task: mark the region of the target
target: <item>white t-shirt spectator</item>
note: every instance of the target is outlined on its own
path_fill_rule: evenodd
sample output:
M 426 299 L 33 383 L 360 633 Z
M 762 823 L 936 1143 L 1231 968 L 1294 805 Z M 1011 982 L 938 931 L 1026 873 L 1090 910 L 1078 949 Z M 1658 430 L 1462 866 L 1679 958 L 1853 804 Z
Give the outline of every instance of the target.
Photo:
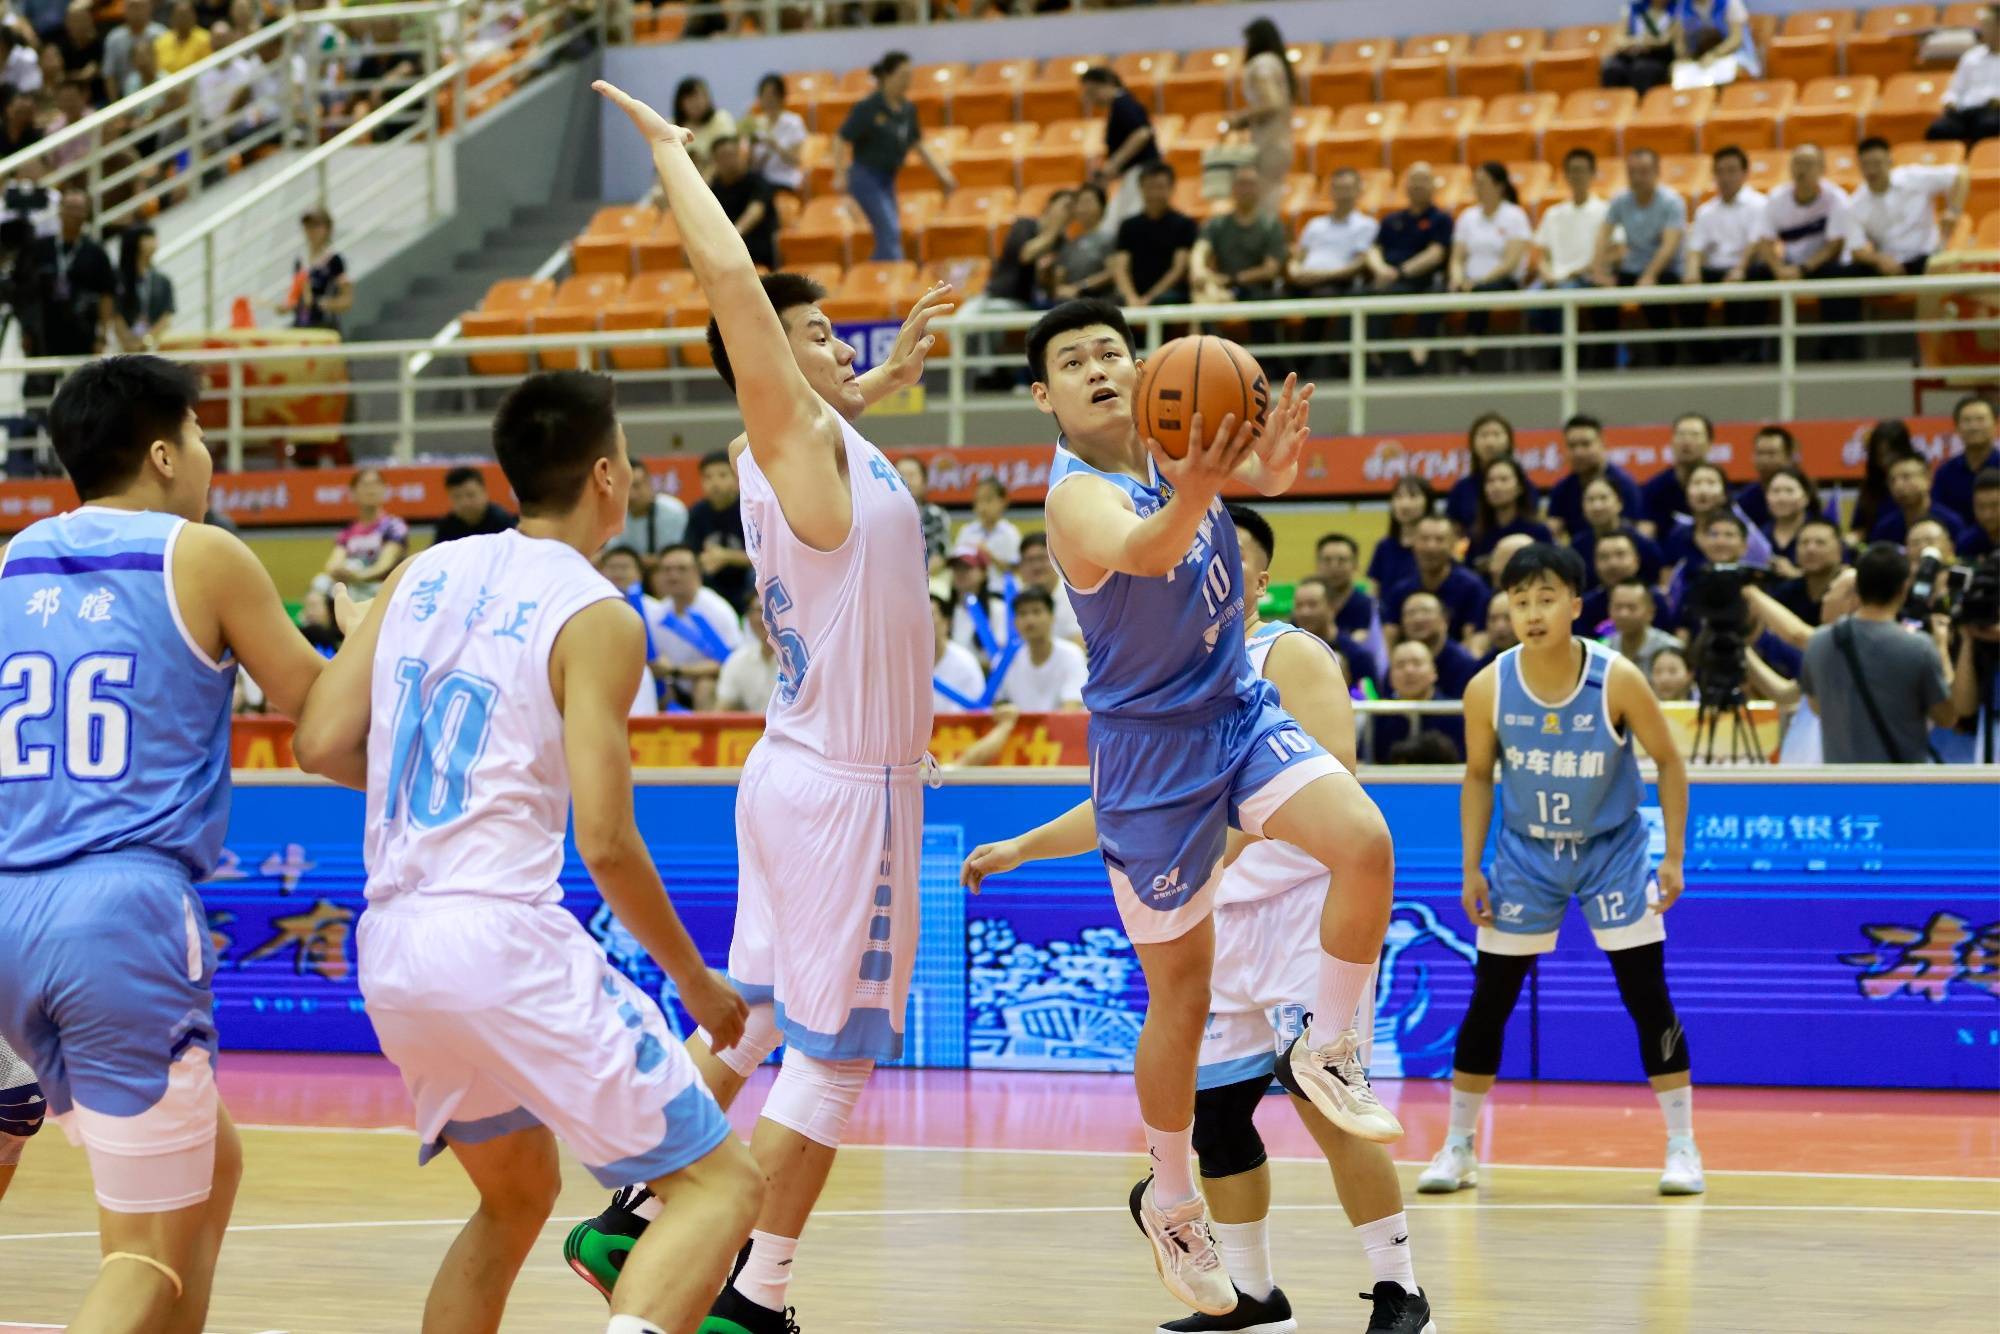
M 1057 637 L 1052 643 L 1049 659 L 1038 665 L 1031 661 L 1032 650 L 1025 645 L 1015 657 L 1002 682 L 997 698 L 1015 705 L 1025 712 L 1051 712 L 1081 707 L 1081 692 L 1087 676 L 1085 652 L 1072 643 Z
M 1770 192 L 1766 206 L 1767 225 L 1781 245 L 1784 262 L 1797 265 L 1812 257 L 1832 238 L 1846 239 L 1849 227 L 1847 216 L 1848 197 L 1843 189 L 1824 179 L 1815 198 L 1809 203 L 1797 202 L 1794 185 L 1788 181 Z
M 796 155 L 808 136 L 807 126 L 797 111 L 785 110 L 766 127 L 761 117 L 745 124 L 746 131 L 758 135 L 752 139 L 750 168 L 773 186 L 798 191 L 804 183 L 805 173 L 803 165 L 788 165 L 777 150 L 781 149 Z
M 240 89 L 253 88 L 264 71 L 264 62 L 245 53 L 199 75 L 196 81 L 196 95 L 204 123 L 210 127 L 221 126 L 243 119 L 254 103 L 254 96 L 232 115 L 230 104 Z
M 1580 204 L 1566 198 L 1544 210 L 1533 242 L 1547 256 L 1546 277 L 1555 282 L 1561 282 L 1588 271 L 1594 262 L 1598 238 L 1608 207 L 1607 202 L 1593 195 Z
M 752 635 L 734 649 L 720 670 L 717 685 L 717 705 L 720 709 L 763 713 L 777 685 L 779 664 L 775 653 L 767 651 L 764 643 Z
M 1960 57 L 1942 100 L 1945 106 L 1961 110 L 1980 108 L 2000 99 L 2000 55 L 1981 44 L 1975 44 Z
M 935 683 L 948 687 L 967 700 L 978 701 L 984 693 L 986 682 L 985 674 L 971 651 L 958 643 L 947 643 L 943 657 L 935 663 L 933 675 Z M 965 712 L 966 706 L 948 697 L 940 690 L 934 689 L 934 708 L 940 712 Z
M 1379 228 L 1377 220 L 1355 209 L 1343 219 L 1331 214 L 1313 218 L 1304 225 L 1298 240 L 1298 263 L 1301 268 L 1313 272 L 1331 272 L 1344 269 L 1355 263 L 1374 245 Z
M 983 549 L 993 564 L 993 577 L 997 584 L 1001 571 L 999 567 L 1011 568 L 1019 564 L 1020 557 L 1021 533 L 1009 520 L 1002 518 L 989 529 L 975 518 L 966 522 L 958 529 L 953 545 L 954 550 L 975 548 Z
M 740 619 L 727 601 L 712 589 L 704 587 L 697 591 L 686 612 L 678 612 L 670 601 L 662 600 L 652 614 L 652 632 L 657 660 L 663 660 L 676 666 L 694 666 L 705 662 L 726 661 L 728 651 L 732 651 L 745 639 Z M 701 645 L 709 637 L 703 633 L 704 627 L 713 634 L 715 643 L 725 650 L 720 660 Z
M 995 654 L 1013 638 L 1012 618 L 1007 609 L 1002 596 L 993 596 L 985 600 L 989 631 L 993 638 Z M 973 649 L 980 647 L 978 628 L 967 603 L 961 603 L 953 613 L 950 635 L 952 642 Z
M 613 543 L 622 543 L 649 560 L 666 548 L 683 542 L 688 520 L 688 508 L 676 497 L 660 492 L 655 494 L 652 505 L 648 512 L 635 516 L 628 513 L 623 534 Z
M 1889 190 L 1878 194 L 1864 183 L 1849 199 L 1849 246 L 1865 245 L 1902 263 L 1935 253 L 1942 242 L 1933 201 L 1954 187 L 1959 169 L 1953 166 L 1930 166 L 1911 164 L 1891 169 Z
M 1702 268 L 1727 271 L 1739 266 L 1749 248 L 1771 236 L 1767 215 L 1768 199 L 1761 191 L 1744 185 L 1733 199 L 1726 201 L 1718 195 L 1699 206 L 1690 229 L 1688 249 Z
M 1454 223 L 1453 243 L 1464 247 L 1464 269 L 1467 279 L 1476 283 L 1503 276 L 1519 277 L 1519 271 L 1504 275 L 1499 272 L 1506 248 L 1513 241 L 1527 242 L 1531 239 L 1532 229 L 1526 212 L 1517 204 L 1504 201 L 1491 216 L 1476 204 L 1468 207 L 1459 214 Z

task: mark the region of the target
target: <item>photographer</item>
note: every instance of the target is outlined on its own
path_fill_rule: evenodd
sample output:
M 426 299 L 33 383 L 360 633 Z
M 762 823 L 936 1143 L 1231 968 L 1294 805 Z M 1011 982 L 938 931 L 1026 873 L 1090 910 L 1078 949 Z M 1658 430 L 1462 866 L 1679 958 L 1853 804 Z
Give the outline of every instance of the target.
M 1806 646 L 1800 684 L 1822 723 L 1824 760 L 1829 763 L 1921 763 L 1930 756 L 1929 725 L 1952 726 L 1958 719 L 1949 654 L 1949 619 L 1934 615 L 1927 632 L 1908 630 L 1898 622 L 1912 578 L 1911 561 L 1890 543 L 1878 542 L 1864 550 L 1855 567 L 1855 591 L 1861 605 L 1855 612 L 1815 631 Z

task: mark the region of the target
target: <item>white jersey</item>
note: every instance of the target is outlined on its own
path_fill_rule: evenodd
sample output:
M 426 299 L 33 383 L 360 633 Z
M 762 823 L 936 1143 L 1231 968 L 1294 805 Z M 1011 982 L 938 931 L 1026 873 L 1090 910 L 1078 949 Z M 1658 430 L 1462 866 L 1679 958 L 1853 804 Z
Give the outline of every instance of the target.
M 767 708 L 766 736 L 796 743 L 828 760 L 851 764 L 900 766 L 920 761 L 930 745 L 933 715 L 931 680 L 934 645 L 926 550 L 919 509 L 890 460 L 842 420 L 853 515 L 848 538 L 834 551 L 819 551 L 802 542 L 789 527 L 775 490 L 747 448 L 737 458 L 745 545 L 754 567 L 766 627 L 779 657 L 779 682 Z
M 556 903 L 571 799 L 561 716 L 549 682 L 549 659 L 557 636 L 572 616 L 598 601 L 625 601 L 582 554 L 565 544 L 509 531 L 434 546 L 414 558 L 385 609 L 372 674 L 366 819 L 367 900 L 377 905 L 407 895 L 472 895 L 537 903 Z
M 1325 881 L 1329 875 L 1324 865 L 1298 846 L 1273 839 L 1261 839 L 1251 842 L 1225 871 L 1217 888 L 1215 901 L 1218 906 L 1253 902 L 1275 897 L 1314 880 Z M 1333 653 L 1318 637 L 1286 622 L 1265 622 L 1245 638 L 1252 669 L 1260 676 L 1266 675 L 1266 664 L 1273 645 L 1286 634 L 1303 634 Z

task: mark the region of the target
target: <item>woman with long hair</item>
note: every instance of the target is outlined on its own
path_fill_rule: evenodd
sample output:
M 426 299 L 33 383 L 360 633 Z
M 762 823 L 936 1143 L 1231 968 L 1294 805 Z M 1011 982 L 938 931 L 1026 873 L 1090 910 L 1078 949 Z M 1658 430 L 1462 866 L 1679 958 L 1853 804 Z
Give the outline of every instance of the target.
M 805 182 L 805 172 L 801 158 L 803 146 L 809 136 L 804 120 L 798 113 L 786 108 L 787 89 L 783 76 L 775 72 L 765 74 L 758 83 L 755 103 L 742 122 L 749 144 L 751 169 L 777 189 L 801 197 Z
M 1886 419 L 1876 423 L 1867 436 L 1864 473 L 1855 506 L 1848 526 L 1851 544 L 1865 547 L 1875 523 L 1895 506 L 1889 492 L 1888 476 L 1891 466 L 1899 459 L 1918 456 L 1907 425 L 1899 419 Z
M 1510 534 L 1523 533 L 1538 543 L 1552 543 L 1554 538 L 1547 526 L 1535 519 L 1533 510 L 1528 507 L 1532 487 L 1525 470 L 1515 458 L 1510 455 L 1497 458 L 1487 464 L 1480 474 L 1481 493 L 1478 514 L 1472 532 L 1467 560 L 1493 581 L 1501 571 L 1487 569 L 1487 559 L 1499 541 Z
M 1286 45 L 1274 21 L 1259 17 L 1246 26 L 1242 86 L 1243 109 L 1230 121 L 1230 129 L 1247 131 L 1256 152 L 1256 166 L 1263 187 L 1262 209 L 1275 216 L 1279 212 L 1286 178 L 1294 159 L 1291 118 L 1293 108 L 1299 99 L 1299 90 Z
M 693 136 L 686 147 L 690 158 L 706 180 L 712 176 L 714 147 L 718 140 L 735 137 L 738 132 L 734 116 L 716 106 L 707 82 L 698 76 L 686 76 L 679 81 L 674 92 L 674 123 L 690 130 Z
M 1821 515 L 1821 503 L 1816 488 L 1810 478 L 1798 467 L 1789 464 L 1782 467 L 1763 483 L 1763 491 L 1770 517 L 1762 529 L 1772 548 L 1772 572 L 1782 578 L 1797 578 L 1800 572 L 1796 564 L 1796 545 L 1799 532 L 1807 522 Z
M 1448 269 L 1448 290 L 1454 292 L 1490 292 L 1518 289 L 1533 230 L 1505 164 L 1489 161 L 1479 164 L 1472 177 L 1475 202 L 1463 210 L 1454 221 Z M 1466 333 L 1475 339 L 1484 337 L 1490 324 L 1490 312 L 1480 307 L 1465 312 Z M 1478 349 L 1468 347 L 1463 365 L 1468 371 Z
M 1436 509 L 1436 495 L 1426 478 L 1406 473 L 1395 482 L 1389 499 L 1390 521 L 1388 530 L 1373 549 L 1367 572 L 1377 597 L 1387 590 L 1415 576 L 1417 571 L 1412 546 L 1417 522 Z
M 1581 497 L 1585 525 L 1569 536 L 1571 546 L 1584 561 L 1589 582 L 1596 582 L 1595 547 L 1602 538 L 1621 534 L 1632 541 L 1640 563 L 1639 577 L 1650 585 L 1656 582 L 1665 561 L 1658 545 L 1632 525 L 1624 509 L 1624 498 L 1618 487 L 1606 476 L 1599 476 L 1584 486 Z
M 1510 421 L 1502 413 L 1488 411 L 1475 416 L 1467 430 L 1468 473 L 1453 485 L 1446 497 L 1445 512 L 1462 532 L 1470 534 L 1477 520 L 1482 496 L 1481 477 L 1486 466 L 1495 459 L 1515 456 L 1515 433 Z M 1542 498 L 1537 489 L 1529 482 L 1525 506 L 1528 513 L 1539 514 Z
M 158 243 L 154 228 L 143 224 L 128 226 L 121 236 L 117 295 L 114 302 L 114 333 L 123 351 L 138 352 L 154 350 L 172 322 L 176 310 L 173 284 L 152 262 Z

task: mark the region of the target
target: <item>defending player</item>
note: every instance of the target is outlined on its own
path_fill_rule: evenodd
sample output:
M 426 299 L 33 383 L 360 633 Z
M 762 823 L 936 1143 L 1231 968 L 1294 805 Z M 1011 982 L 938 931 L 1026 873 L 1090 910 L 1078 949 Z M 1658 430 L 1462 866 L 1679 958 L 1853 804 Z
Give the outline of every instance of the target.
M 607 903 L 674 981 L 688 1009 L 726 1044 L 740 1035 L 747 1006 L 703 961 L 670 905 L 635 822 L 626 714 L 645 670 L 645 627 L 588 558 L 623 527 L 632 472 L 608 377 L 562 371 L 529 377 L 502 402 L 493 425 L 493 450 L 521 506 L 518 529 L 431 547 L 395 572 L 309 697 L 293 742 L 302 767 L 367 790 L 368 909 L 359 924 L 359 985 L 383 1050 L 398 1066 L 415 1104 L 421 1164 L 449 1146 L 478 1190 L 481 1203 L 446 1255 L 425 1305 L 425 1330 L 497 1330 L 513 1282 L 560 1192 L 557 1134 L 606 1186 L 640 1178 L 673 1207 L 672 1220 L 629 1255 L 607 1334 L 694 1330 L 756 1214 L 762 1180 L 651 998 L 629 983 L 560 900 L 564 839 L 573 799 L 576 847 Z
M 1122 920 L 1144 969 L 1150 1000 L 1135 1058 L 1135 1079 L 1154 1176 L 1134 1192 L 1133 1209 L 1169 1292 L 1204 1314 L 1226 1315 L 1236 1304 L 1189 1167 L 1199 1057 L 1214 953 L 1211 921 L 1226 833 L 1231 826 L 1300 846 L 1333 876 L 1317 928 L 1321 947 L 1310 1020 L 1279 1063 L 1279 1078 L 1347 1133 L 1382 1142 L 1402 1131 L 1368 1085 L 1352 1023 L 1378 957 L 1391 908 L 1393 854 L 1385 822 L 1356 780 L 1278 706 L 1275 692 L 1251 670 L 1243 648 L 1243 592 L 1236 536 L 1217 496 L 1235 474 L 1265 494 L 1281 494 L 1295 477 L 1312 393 L 1289 379 L 1265 423 L 1192 420 L 1190 452 L 1175 461 L 1140 436 L 1132 413 L 1137 368 L 1123 314 L 1111 303 L 1076 300 L 1050 311 L 1029 334 L 1035 403 L 1061 427 L 1045 508 L 1051 552 L 1069 589 L 1088 648 L 1092 793 L 1099 840 Z
M 1316 922 L 1328 888 L 1325 869 L 1295 846 L 1254 839 L 1228 864 L 1217 892 L 1214 920 L 1216 961 L 1197 1083 L 1193 1142 L 1225 1267 L 1237 1290 L 1237 1307 L 1225 1316 L 1196 1315 L 1159 1326 L 1158 1334 L 1235 1330 L 1244 1334 L 1289 1334 L 1299 1326 L 1273 1275 L 1268 1232 L 1270 1173 L 1253 1114 L 1272 1083 L 1276 1055 L 1293 1039 L 1316 986 L 1318 959 Z M 1370 1334 L 1438 1334 L 1426 1296 L 1416 1284 L 1399 1181 L 1387 1149 L 1334 1128 L 1310 1103 L 1294 1096 L 1291 1103 L 1328 1158 L 1339 1196 L 1374 1272 Z M 1352 708 L 1337 659 L 1318 638 L 1283 622 L 1259 622 L 1257 608 L 1268 585 L 1274 538 L 1268 523 L 1252 509 L 1230 505 L 1242 554 L 1247 646 L 1252 667 L 1279 692 L 1280 701 L 1305 730 L 1350 768 L 1355 764 L 1356 736 Z M 1089 800 L 1017 839 L 977 847 L 965 862 L 964 881 L 976 892 L 981 880 L 1029 861 L 1079 855 L 1098 846 Z M 1373 1004 L 1363 1001 L 1360 1026 L 1367 1027 Z
M 1513 555 L 1500 577 L 1518 642 L 1469 682 L 1464 702 L 1467 767 L 1461 802 L 1465 909 L 1479 929 L 1475 986 L 1456 1043 L 1448 1139 L 1418 1179 L 1422 1193 L 1449 1193 L 1478 1180 L 1474 1136 L 1482 1105 L 1499 1069 L 1504 1028 L 1535 956 L 1553 951 L 1568 902 L 1574 897 L 1611 964 L 1622 999 L 1637 1028 L 1641 1060 L 1665 1114 L 1669 1140 L 1661 1194 L 1701 1194 L 1705 1181 L 1693 1137 L 1688 1045 L 1670 999 L 1664 965 L 1664 914 L 1681 895 L 1688 788 L 1685 764 L 1646 678 L 1623 656 L 1571 633 L 1585 576 L 1581 560 L 1571 549 L 1539 543 Z M 1655 762 L 1667 845 L 1657 876 L 1658 903 L 1649 901 L 1648 830 L 1638 812 L 1645 791 L 1631 742 L 1635 736 Z M 1495 763 L 1500 766 L 1501 818 L 1489 877 L 1481 868 L 1493 812 Z
M 32 1071 L 0 1037 L 0 1201 L 4 1198 L 15 1173 L 27 1140 L 39 1132 L 45 1118 L 46 1101 Z
M 726 1107 L 781 1040 L 787 1051 L 753 1134 L 752 1149 L 770 1184 L 748 1251 L 702 1327 L 711 1334 L 780 1334 L 792 1326 L 785 1298 L 799 1237 L 823 1187 L 851 1113 L 876 1061 L 899 1056 L 918 931 L 923 759 L 931 736 L 933 639 L 921 516 L 897 469 L 850 424 L 899 377 L 914 378 L 932 341 L 923 326 L 948 309 L 949 288 L 934 289 L 905 326 L 900 368 L 860 378 L 817 303 L 822 289 L 795 274 L 759 278 L 741 239 L 687 155 L 685 132 L 618 90 L 598 83 L 646 138 L 693 270 L 715 312 L 708 339 L 718 370 L 737 395 L 746 431 L 730 448 L 740 477 L 746 539 L 770 636 L 782 663 L 763 734 L 746 761 L 737 799 L 739 898 L 728 972 L 753 1005 L 744 1041 L 726 1052 L 698 1032 L 687 1045 L 706 1082 Z M 602 1288 L 618 1283 L 618 1251 L 653 1218 L 672 1214 L 634 1191 L 572 1234 L 565 1251 L 574 1268 Z
M 99 1209 L 103 1263 L 71 1327 L 80 1331 L 199 1330 L 241 1167 L 240 1146 L 214 1086 L 213 946 L 194 883 L 209 875 L 221 851 L 230 807 L 229 725 L 237 665 L 257 679 L 277 711 L 295 714 L 325 664 L 286 614 L 270 576 L 240 539 L 204 524 L 212 463 L 193 410 L 201 392 L 194 373 L 154 356 L 101 360 L 69 374 L 50 408 L 49 432 L 84 506 L 28 526 L 0 556 L 0 880 L 0 1033 L 40 1075 L 49 1115 L 88 1153 Z

